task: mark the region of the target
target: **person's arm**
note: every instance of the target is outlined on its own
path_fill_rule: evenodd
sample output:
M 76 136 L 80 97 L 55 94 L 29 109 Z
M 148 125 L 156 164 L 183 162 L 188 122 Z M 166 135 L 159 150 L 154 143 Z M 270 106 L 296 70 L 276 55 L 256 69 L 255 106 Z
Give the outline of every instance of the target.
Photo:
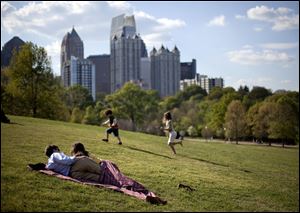
M 109 118 L 108 120 L 102 123 L 102 125 L 106 125 L 110 122 Z
M 71 157 L 66 155 L 62 153 L 60 153 L 56 152 L 58 153 L 53 153 L 51 157 L 52 157 L 53 162 L 56 163 L 66 165 L 72 165 L 75 161 L 75 157 L 73 156 Z
M 95 155 L 91 154 L 90 153 L 90 158 L 96 162 L 96 163 L 100 164 L 102 160 L 102 159 L 97 158 Z
M 112 127 L 118 126 L 117 125 L 117 119 L 115 118 L 114 117 L 113 122 L 111 126 Z
M 166 126 L 162 129 L 166 131 L 171 131 L 170 122 L 171 121 L 167 121 L 166 124 Z

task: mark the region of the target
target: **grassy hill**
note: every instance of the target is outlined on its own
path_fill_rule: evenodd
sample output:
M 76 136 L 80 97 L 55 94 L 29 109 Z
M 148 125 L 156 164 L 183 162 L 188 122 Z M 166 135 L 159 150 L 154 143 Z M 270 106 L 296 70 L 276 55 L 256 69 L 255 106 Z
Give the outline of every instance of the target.
M 285 148 L 250 145 L 238 145 L 219 142 L 210 142 L 190 140 L 184 141 L 184 147 L 176 146 L 177 155 L 173 156 L 170 149 L 167 145 L 167 138 L 120 130 L 120 135 L 124 145 L 118 145 L 116 139 L 112 137 L 108 144 L 101 141 L 106 128 L 94 126 L 15 116 L 8 116 L 13 124 L 1 124 L 1 211 L 163 211 L 299 211 L 299 148 Z M 45 147 L 49 144 L 57 144 L 65 154 L 69 154 L 71 146 L 76 140 L 82 142 L 88 150 L 99 158 L 111 160 L 116 163 L 124 174 L 138 181 L 162 198 L 168 201 L 168 205 L 162 206 L 152 205 L 141 200 L 111 190 L 82 185 L 30 171 L 25 167 L 29 163 L 46 162 L 47 158 L 44 154 Z M 177 187 L 179 183 L 188 185 L 197 190 L 191 192 Z

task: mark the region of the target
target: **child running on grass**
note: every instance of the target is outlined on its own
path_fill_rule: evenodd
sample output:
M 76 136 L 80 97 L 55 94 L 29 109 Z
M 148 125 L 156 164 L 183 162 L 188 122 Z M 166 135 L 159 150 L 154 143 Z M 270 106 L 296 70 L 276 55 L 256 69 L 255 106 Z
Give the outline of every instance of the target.
M 173 127 L 172 121 L 172 117 L 170 112 L 166 112 L 165 114 L 164 112 L 163 122 L 164 122 L 166 126 L 162 129 L 165 130 L 169 134 L 168 143 L 168 144 L 172 150 L 175 155 L 176 153 L 174 146 L 174 145 L 179 144 L 183 147 L 182 142 L 183 137 L 179 135 L 180 134 L 176 132 Z M 177 139 L 180 138 L 180 140 L 175 142 L 175 139 Z
M 108 118 L 109 119 L 101 124 L 104 125 L 108 125 L 109 127 L 106 131 L 106 139 L 102 139 L 103 141 L 108 142 L 109 140 L 109 134 L 113 133 L 115 137 L 117 137 L 119 142 L 118 143 L 119 145 L 123 145 L 122 144 L 121 140 L 119 136 L 118 125 L 117 119 L 113 116 L 113 114 L 112 110 L 107 110 L 106 109 L 105 114 Z

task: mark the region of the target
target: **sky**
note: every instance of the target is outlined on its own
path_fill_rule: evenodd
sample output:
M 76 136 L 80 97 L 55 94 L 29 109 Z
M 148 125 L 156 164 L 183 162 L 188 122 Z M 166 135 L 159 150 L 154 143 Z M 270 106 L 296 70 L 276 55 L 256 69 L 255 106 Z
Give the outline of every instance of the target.
M 37 1 L 33 2 L 27 1 L 1 1 L 1 47 L 14 36 L 18 36 L 24 41 L 30 41 L 45 48 L 51 58 L 54 75 L 60 75 L 60 51 L 62 39 L 67 32 L 71 32 L 73 26 L 83 41 L 85 58 L 91 55 L 110 54 L 109 43 L 110 26 L 112 18 L 121 14 L 134 15 L 136 23 L 137 31 L 146 44 L 148 54 L 154 46 L 157 50 L 162 45 L 172 50 L 176 44 L 179 50 L 181 62 L 188 62 L 195 58 L 197 62 L 197 72 L 210 78 L 223 78 L 225 87 L 232 87 L 237 89 L 241 86 L 247 86 L 251 89 L 255 86 L 261 86 L 274 91 L 283 89 L 284 90 L 299 91 L 299 1 L 293 1 L 227 1 L 173 1 L 127 1 L 65 1 Z

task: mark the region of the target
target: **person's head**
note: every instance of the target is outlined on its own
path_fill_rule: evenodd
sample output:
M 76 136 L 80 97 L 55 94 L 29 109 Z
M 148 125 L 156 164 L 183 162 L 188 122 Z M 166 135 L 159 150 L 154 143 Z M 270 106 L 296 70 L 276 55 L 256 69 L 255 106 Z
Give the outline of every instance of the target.
M 58 147 L 59 146 L 53 145 L 48 145 L 45 150 L 45 152 L 46 156 L 50 157 L 54 152 L 59 152 L 60 151 Z
M 106 116 L 109 116 L 113 114 L 112 111 L 113 110 L 108 109 L 110 110 L 106 110 L 105 113 Z
M 171 112 L 169 111 L 167 112 L 165 112 L 164 115 L 164 120 L 171 120 L 172 119 Z
M 89 154 L 85 149 L 84 145 L 82 143 L 78 142 L 77 142 L 73 144 L 72 147 L 71 154 L 77 156 L 81 155 L 88 156 L 89 156 Z

